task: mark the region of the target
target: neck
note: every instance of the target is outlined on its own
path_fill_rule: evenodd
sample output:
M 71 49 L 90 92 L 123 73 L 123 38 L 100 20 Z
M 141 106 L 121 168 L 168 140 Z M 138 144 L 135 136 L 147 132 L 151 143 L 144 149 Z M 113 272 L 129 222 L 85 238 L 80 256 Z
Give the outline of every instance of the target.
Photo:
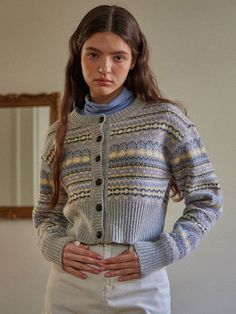
M 121 87 L 113 92 L 113 93 L 106 95 L 94 95 L 91 93 L 90 92 L 90 97 L 91 101 L 92 101 L 97 104 L 107 104 L 109 103 L 114 99 L 119 96 L 123 88 L 123 86 Z
M 129 105 L 133 100 L 134 98 L 133 93 L 126 88 L 124 87 L 118 96 L 116 97 L 108 103 L 96 103 L 90 100 L 89 95 L 85 95 L 85 104 L 83 110 L 81 110 L 82 114 L 88 115 L 95 114 L 104 114 L 108 115 L 124 109 L 129 106 Z

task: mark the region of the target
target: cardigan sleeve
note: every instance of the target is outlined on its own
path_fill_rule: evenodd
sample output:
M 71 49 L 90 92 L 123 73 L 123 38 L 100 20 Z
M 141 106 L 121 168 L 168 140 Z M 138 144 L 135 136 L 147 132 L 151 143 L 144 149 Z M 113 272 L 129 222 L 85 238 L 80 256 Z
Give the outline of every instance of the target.
M 33 213 L 33 218 L 34 224 L 37 229 L 38 241 L 39 246 L 45 259 L 53 262 L 57 264 L 62 268 L 63 266 L 62 260 L 63 248 L 69 242 L 75 240 L 75 238 L 65 234 L 69 223 L 63 213 L 64 207 L 67 201 L 67 194 L 63 187 L 60 188 L 59 197 L 57 204 L 54 208 L 49 208 L 53 190 L 52 183 L 52 168 L 51 166 L 53 158 L 53 153 L 54 149 L 51 146 L 52 139 L 48 135 L 45 145 L 44 152 L 42 156 L 40 175 L 40 179 L 39 192 L 37 204 L 34 208 Z
M 223 199 L 219 183 L 208 157 L 200 137 L 195 126 L 191 124 L 188 128 L 182 140 L 171 154 L 170 163 L 171 170 L 178 186 L 184 197 L 185 208 L 182 215 L 175 223 L 171 232 L 163 232 L 156 242 L 138 242 L 135 246 L 139 259 L 142 274 L 146 274 L 152 271 L 166 266 L 188 255 L 193 249 L 197 247 L 204 234 L 211 229 L 222 215 Z

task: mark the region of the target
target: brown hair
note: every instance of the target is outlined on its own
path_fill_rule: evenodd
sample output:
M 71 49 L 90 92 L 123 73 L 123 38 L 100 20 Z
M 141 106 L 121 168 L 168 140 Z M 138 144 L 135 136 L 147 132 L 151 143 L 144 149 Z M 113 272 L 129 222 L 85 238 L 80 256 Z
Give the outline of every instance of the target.
M 58 126 L 56 134 L 56 142 L 55 157 L 53 163 L 53 193 L 51 203 L 53 208 L 58 201 L 60 185 L 60 173 L 63 160 L 64 150 L 64 141 L 66 133 L 68 119 L 68 115 L 73 109 L 73 104 L 80 108 L 84 107 L 84 97 L 89 91 L 88 87 L 83 77 L 80 58 L 82 46 L 87 39 L 94 34 L 100 32 L 112 32 L 118 35 L 128 44 L 132 51 L 133 59 L 136 61 L 134 67 L 129 73 L 124 85 L 135 94 L 134 95 L 147 103 L 160 102 L 174 102 L 162 97 L 156 80 L 149 66 L 149 51 L 145 37 L 141 31 L 137 22 L 133 16 L 125 9 L 117 6 L 101 5 L 93 9 L 86 14 L 69 40 L 69 59 L 66 67 L 64 93 L 59 111 L 59 117 Z M 173 177 L 171 184 L 172 196 L 179 200 L 182 198 L 179 190 Z

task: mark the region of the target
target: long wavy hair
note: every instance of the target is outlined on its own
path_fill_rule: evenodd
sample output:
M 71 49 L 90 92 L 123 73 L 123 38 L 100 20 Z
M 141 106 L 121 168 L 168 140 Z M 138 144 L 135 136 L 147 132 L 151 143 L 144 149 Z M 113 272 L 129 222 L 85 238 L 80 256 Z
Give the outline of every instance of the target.
M 133 58 L 136 62 L 132 70 L 131 69 L 124 84 L 129 90 L 133 92 L 134 96 L 142 100 L 147 104 L 165 102 L 178 104 L 163 97 L 158 87 L 156 79 L 149 66 L 149 50 L 146 39 L 137 22 L 130 12 L 121 7 L 113 5 L 101 5 L 94 8 L 86 14 L 69 40 L 69 57 L 65 73 L 65 81 L 64 92 L 59 110 L 59 117 L 57 130 L 56 132 L 55 155 L 53 163 L 53 192 L 50 206 L 54 207 L 58 201 L 60 186 L 60 175 L 64 152 L 64 141 L 66 133 L 68 120 L 68 115 L 73 109 L 74 105 L 80 108 L 84 108 L 84 99 L 86 94 L 90 92 L 82 74 L 81 61 L 81 52 L 83 45 L 88 38 L 94 34 L 100 32 L 111 32 L 119 36 L 128 44 L 131 49 Z M 171 183 L 172 197 L 176 200 L 181 200 L 182 198 L 180 191 L 177 186 L 174 177 Z

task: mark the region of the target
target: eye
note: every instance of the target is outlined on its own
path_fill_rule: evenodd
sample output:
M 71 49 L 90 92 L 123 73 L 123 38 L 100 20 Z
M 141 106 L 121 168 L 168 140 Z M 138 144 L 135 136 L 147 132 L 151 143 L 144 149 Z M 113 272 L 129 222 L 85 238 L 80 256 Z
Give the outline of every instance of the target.
M 114 61 L 119 63 L 120 62 L 124 61 L 126 59 L 125 56 L 121 55 L 117 55 L 113 57 L 113 59 Z
M 90 52 L 89 54 L 88 52 L 88 57 L 92 60 L 94 60 L 98 58 L 98 54 L 95 52 Z

